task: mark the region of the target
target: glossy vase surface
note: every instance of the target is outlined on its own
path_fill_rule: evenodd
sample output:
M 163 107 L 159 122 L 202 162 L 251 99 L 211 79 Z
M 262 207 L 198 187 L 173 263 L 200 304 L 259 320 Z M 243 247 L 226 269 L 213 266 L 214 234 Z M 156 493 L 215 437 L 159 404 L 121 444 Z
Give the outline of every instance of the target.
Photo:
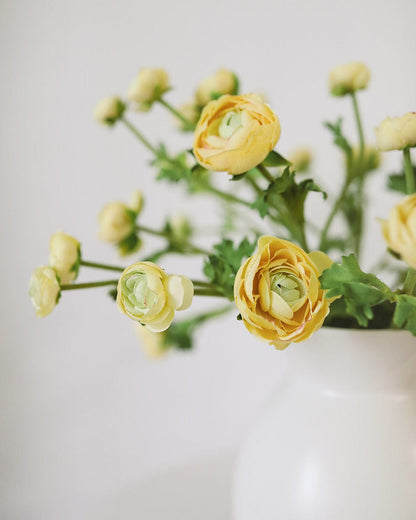
M 236 468 L 233 489 L 233 520 L 416 520 L 416 338 L 403 331 L 362 331 L 325 328 L 319 331 L 306 342 L 292 345 L 283 353 L 289 359 L 289 370 L 261 414 L 242 448 Z

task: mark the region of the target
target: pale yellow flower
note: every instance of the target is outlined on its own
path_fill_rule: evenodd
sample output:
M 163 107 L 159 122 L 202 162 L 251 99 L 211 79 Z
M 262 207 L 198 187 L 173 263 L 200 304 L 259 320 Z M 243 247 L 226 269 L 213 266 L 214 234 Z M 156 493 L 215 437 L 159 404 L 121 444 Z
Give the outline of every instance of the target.
M 358 62 L 354 62 L 348 64 L 337 66 L 330 71 L 329 78 L 329 87 L 332 94 L 336 96 L 342 96 L 353 93 L 358 90 L 366 88 L 370 79 L 370 71 L 364 63 Z
M 382 151 L 401 150 L 407 147 L 412 147 L 416 146 L 416 112 L 410 112 L 400 117 L 388 118 L 382 121 L 379 127 L 375 129 L 376 139 L 378 149 Z
M 187 277 L 179 275 L 168 275 L 157 265 L 151 262 L 137 262 L 126 269 L 120 277 L 117 289 L 117 303 L 120 310 L 132 319 L 145 325 L 153 332 L 160 332 L 166 330 L 170 325 L 174 318 L 175 311 L 186 310 L 191 304 L 194 290 L 192 282 Z
M 111 96 L 100 100 L 96 106 L 94 112 L 94 116 L 99 123 L 103 124 L 112 126 L 117 120 L 121 118 L 125 110 L 125 105 L 121 99 L 115 96 Z
M 29 294 L 37 316 L 41 318 L 46 316 L 52 312 L 58 301 L 60 296 L 60 285 L 55 270 L 49 266 L 42 266 L 35 269 L 31 277 L 29 284 Z
M 154 332 L 149 329 L 149 327 L 143 325 L 136 321 L 136 331 L 139 338 L 141 344 L 147 356 L 151 358 L 159 358 L 166 354 L 169 350 L 169 346 L 165 342 L 166 332 Z
M 198 121 L 201 113 L 201 109 L 196 103 L 191 101 L 180 106 L 178 111 L 191 125 L 195 125 Z M 189 126 L 179 119 L 175 118 L 175 120 L 181 129 L 188 130 Z
M 142 211 L 144 204 L 144 197 L 142 192 L 138 190 L 135 190 L 131 195 L 129 201 L 128 207 L 132 210 L 138 214 Z
M 99 238 L 105 242 L 114 243 L 119 242 L 131 234 L 135 228 L 135 216 L 129 212 L 128 206 L 121 202 L 116 201 L 106 204 L 98 216 L 99 226 Z
M 207 104 L 203 110 L 195 131 L 194 148 L 194 153 L 198 162 L 207 169 L 217 171 L 226 171 L 231 174 L 240 174 L 260 164 L 274 147 L 280 137 L 281 129 L 279 120 L 272 110 L 254 94 L 248 94 L 239 96 L 225 95 L 218 99 Z
M 237 94 L 238 88 L 238 80 L 234 73 L 225 69 L 220 69 L 212 76 L 202 81 L 198 87 L 195 95 L 197 103 L 201 106 L 205 106 L 209 102 L 225 94 Z
M 170 217 L 168 221 L 168 228 L 171 234 L 173 241 L 180 243 L 185 243 L 192 235 L 193 230 L 191 224 L 187 216 L 181 213 L 176 213 Z
M 55 270 L 59 277 L 62 284 L 67 284 L 73 281 L 77 277 L 80 259 L 80 242 L 75 238 L 60 231 L 58 231 L 51 237 L 49 245 L 50 250 L 49 265 Z
M 312 161 L 313 156 L 311 151 L 307 148 L 298 148 L 291 153 L 290 157 L 289 155 L 289 160 L 292 164 L 292 168 L 298 173 L 304 172 L 308 170 Z
M 402 259 L 411 267 L 416 269 L 416 193 L 406 197 L 390 211 L 388 220 L 381 220 L 383 235 L 390 249 L 401 256 Z
M 142 68 L 136 77 L 131 83 L 128 90 L 127 96 L 130 101 L 140 104 L 144 103 L 146 104 L 150 104 L 161 97 L 169 88 L 169 80 L 167 72 L 163 69 L 159 68 Z
M 278 349 L 284 349 L 292 342 L 299 342 L 304 340 L 321 327 L 325 318 L 329 311 L 329 301 L 325 299 L 325 293 L 320 286 L 319 277 L 323 270 L 331 266 L 331 260 L 323 252 L 315 252 L 308 254 L 299 247 L 289 241 L 269 236 L 262 236 L 258 242 L 258 251 L 249 258 L 240 268 L 235 279 L 234 292 L 236 306 L 241 314 L 243 322 L 249 332 L 261 340 L 273 345 Z

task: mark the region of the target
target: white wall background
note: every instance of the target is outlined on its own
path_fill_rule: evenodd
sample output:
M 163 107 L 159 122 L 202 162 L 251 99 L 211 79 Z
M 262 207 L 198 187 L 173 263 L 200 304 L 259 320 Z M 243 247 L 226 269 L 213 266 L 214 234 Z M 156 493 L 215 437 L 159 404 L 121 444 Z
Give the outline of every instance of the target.
M 188 100 L 197 82 L 223 65 L 239 73 L 243 91 L 264 91 L 282 123 L 283 131 L 279 149 L 284 154 L 300 143 L 318 148 L 315 170 L 334 187 L 338 185 L 339 159 L 321 122 L 346 113 L 346 130 L 355 136 L 348 100 L 328 98 L 326 76 L 333 65 L 354 60 L 366 61 L 373 73 L 370 90 L 359 96 L 367 135 L 386 115 L 399 115 L 415 108 L 416 77 L 414 65 L 416 5 L 410 0 L 383 3 L 375 0 L 325 1 L 194 1 L 54 1 L 2 0 L 0 50 L 3 79 L 0 85 L 1 157 L 2 162 L 0 219 L 2 232 L 1 333 L 0 518 L 26 520 L 79 519 L 137 479 L 192 458 L 232 448 L 238 445 L 254 414 L 284 369 L 284 356 L 253 340 L 231 316 L 202 330 L 194 353 L 176 353 L 157 363 L 145 359 L 128 320 L 119 314 L 101 290 L 64 295 L 58 308 L 45 320 L 37 320 L 26 294 L 31 269 L 47 261 L 49 237 L 58 227 L 78 237 L 88 259 L 116 262 L 116 253 L 96 240 L 96 215 L 105 201 L 126 198 L 132 189 L 141 188 L 149 195 L 144 221 L 157 225 L 167 211 L 182 206 L 185 200 L 180 188 L 154 184 L 151 169 L 146 165 L 149 155 L 122 127 L 109 130 L 97 126 L 91 112 L 98 98 L 111 93 L 123 93 L 140 66 L 166 66 L 177 89 L 168 95 L 173 104 Z M 153 141 L 165 138 L 173 147 L 188 146 L 190 141 L 173 136 L 171 118 L 158 107 L 150 114 L 135 117 Z M 372 215 L 384 216 L 395 197 L 382 194 L 383 179 L 373 179 Z M 381 237 L 375 224 L 366 251 L 382 250 Z M 201 222 L 209 225 L 209 203 L 197 201 L 190 206 L 207 210 Z M 385 165 L 397 167 L 400 157 L 390 153 Z M 175 258 L 168 265 L 185 269 Z M 101 275 L 87 272 L 83 279 Z

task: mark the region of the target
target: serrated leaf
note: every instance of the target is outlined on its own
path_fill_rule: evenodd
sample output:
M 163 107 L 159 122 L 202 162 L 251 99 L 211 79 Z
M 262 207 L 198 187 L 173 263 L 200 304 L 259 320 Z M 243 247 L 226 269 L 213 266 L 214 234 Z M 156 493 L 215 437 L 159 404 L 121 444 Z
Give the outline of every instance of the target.
M 371 273 L 366 273 L 361 270 L 354 254 L 342 257 L 342 263 L 335 263 L 329 268 L 324 271 L 320 278 L 322 288 L 327 290 L 326 297 L 329 298 L 343 296 L 346 307 L 346 312 L 357 320 L 360 325 L 365 326 L 374 316 L 372 308 L 373 307 L 393 298 L 393 294 L 389 287 Z
M 268 214 L 269 205 L 266 201 L 266 196 L 264 192 L 258 196 L 258 197 L 255 202 L 254 202 L 249 206 L 253 209 L 257 210 L 262 219 L 263 218 Z
M 342 128 L 342 118 L 339 118 L 335 123 L 325 122 L 324 126 L 330 130 L 333 136 L 334 140 L 334 144 L 342 150 L 349 156 L 350 156 L 352 152 L 352 148 L 349 142 L 343 133 Z
M 397 296 L 397 302 L 395 312 L 393 318 L 395 325 L 400 328 L 404 328 L 409 331 L 416 336 L 416 297 L 404 294 Z
M 272 150 L 263 161 L 262 164 L 267 167 L 273 167 L 290 166 L 291 162 L 278 153 L 276 151 Z

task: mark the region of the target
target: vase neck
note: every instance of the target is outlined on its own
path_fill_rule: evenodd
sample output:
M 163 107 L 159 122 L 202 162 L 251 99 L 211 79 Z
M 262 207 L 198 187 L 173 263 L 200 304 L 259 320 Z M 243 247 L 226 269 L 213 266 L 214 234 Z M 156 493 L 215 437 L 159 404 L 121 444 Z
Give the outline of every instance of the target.
M 298 385 L 317 388 L 322 391 L 335 393 L 376 392 L 399 393 L 413 388 L 416 392 L 416 339 L 409 333 L 404 331 L 382 330 L 362 330 L 323 328 L 315 334 L 306 342 L 291 345 L 288 350 L 288 356 L 292 375 Z

